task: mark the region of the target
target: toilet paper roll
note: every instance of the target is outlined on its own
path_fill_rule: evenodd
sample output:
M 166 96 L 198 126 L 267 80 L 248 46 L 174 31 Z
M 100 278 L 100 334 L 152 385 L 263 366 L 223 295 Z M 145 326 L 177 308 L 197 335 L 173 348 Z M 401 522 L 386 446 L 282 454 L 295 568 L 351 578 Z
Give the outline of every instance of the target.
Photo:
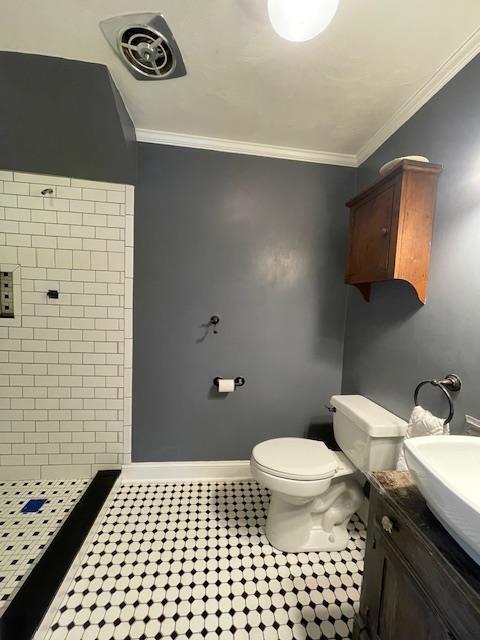
M 218 388 L 219 392 L 223 393 L 227 393 L 235 391 L 235 383 L 234 379 L 219 379 L 218 384 Z

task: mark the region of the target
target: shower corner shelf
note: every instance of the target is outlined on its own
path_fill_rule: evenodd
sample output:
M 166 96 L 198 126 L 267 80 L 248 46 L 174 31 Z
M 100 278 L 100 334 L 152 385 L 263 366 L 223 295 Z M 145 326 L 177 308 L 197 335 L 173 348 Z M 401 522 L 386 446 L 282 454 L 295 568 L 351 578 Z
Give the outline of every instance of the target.
M 426 303 L 432 232 L 438 178 L 442 170 L 442 165 L 408 160 L 402 160 L 392 171 L 375 182 L 346 203 L 350 210 L 349 249 L 345 282 L 357 287 L 368 302 L 372 283 L 393 280 L 404 280 L 414 288 L 421 303 Z

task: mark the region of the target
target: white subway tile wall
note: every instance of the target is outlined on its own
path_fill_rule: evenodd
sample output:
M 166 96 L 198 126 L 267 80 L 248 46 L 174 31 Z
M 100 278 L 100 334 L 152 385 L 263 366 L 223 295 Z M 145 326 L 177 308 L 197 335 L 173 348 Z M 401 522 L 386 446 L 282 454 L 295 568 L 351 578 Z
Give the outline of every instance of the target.
M 0 268 L 14 273 L 14 318 L 0 318 L 0 480 L 89 477 L 101 468 L 113 468 L 130 461 L 131 449 L 132 307 L 133 299 L 133 222 L 134 186 L 4 171 L 0 171 Z M 47 290 L 59 290 L 59 299 L 47 297 Z M 45 196 L 41 193 L 45 188 L 52 192 Z

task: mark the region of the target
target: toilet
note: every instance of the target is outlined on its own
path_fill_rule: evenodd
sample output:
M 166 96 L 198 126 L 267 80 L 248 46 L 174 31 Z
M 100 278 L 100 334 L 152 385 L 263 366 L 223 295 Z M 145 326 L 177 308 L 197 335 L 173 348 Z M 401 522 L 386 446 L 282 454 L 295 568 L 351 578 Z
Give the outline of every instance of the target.
M 331 398 L 331 404 L 334 408 L 333 421 L 335 438 L 342 451 L 332 451 L 322 442 L 302 438 L 290 437 L 271 439 L 258 444 L 253 448 L 250 466 L 253 477 L 263 486 L 271 490 L 265 533 L 273 547 L 287 552 L 324 551 L 338 551 L 346 548 L 348 540 L 347 523 L 363 502 L 362 472 L 395 469 L 407 426 L 406 422 L 363 396 L 357 395 L 336 395 Z

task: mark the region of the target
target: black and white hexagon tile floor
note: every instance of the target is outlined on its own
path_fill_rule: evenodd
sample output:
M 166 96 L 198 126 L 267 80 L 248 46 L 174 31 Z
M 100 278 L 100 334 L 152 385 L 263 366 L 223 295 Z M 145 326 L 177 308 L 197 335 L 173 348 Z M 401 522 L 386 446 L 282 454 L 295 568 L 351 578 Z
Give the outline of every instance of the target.
M 263 532 L 269 493 L 253 481 L 223 482 L 123 484 L 118 489 L 44 640 L 148 640 L 165 639 L 276 640 L 333 638 L 350 638 L 354 614 L 358 606 L 365 542 L 365 528 L 355 515 L 349 526 L 350 538 L 346 551 L 327 553 L 283 553 L 271 548 Z

